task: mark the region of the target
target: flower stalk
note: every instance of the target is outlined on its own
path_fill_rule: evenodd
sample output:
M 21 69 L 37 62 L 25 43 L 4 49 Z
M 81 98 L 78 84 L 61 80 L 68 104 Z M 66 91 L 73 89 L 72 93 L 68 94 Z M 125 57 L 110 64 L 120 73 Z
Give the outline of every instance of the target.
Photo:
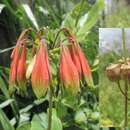
M 51 130 L 52 124 L 52 104 L 53 94 L 53 90 L 52 85 L 50 85 L 49 98 L 49 105 L 48 118 L 48 130 Z
M 125 79 L 125 118 L 124 127 L 127 127 L 128 123 L 128 79 L 129 78 Z M 125 62 L 126 65 L 127 63 L 127 53 L 126 46 L 125 35 L 125 31 L 123 27 L 122 32 L 122 41 L 123 51 Z

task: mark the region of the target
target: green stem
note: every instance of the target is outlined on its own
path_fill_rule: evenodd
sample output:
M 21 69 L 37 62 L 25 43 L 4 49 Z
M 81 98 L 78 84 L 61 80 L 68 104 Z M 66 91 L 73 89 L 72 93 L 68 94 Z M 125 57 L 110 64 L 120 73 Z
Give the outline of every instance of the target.
M 119 89 L 123 96 L 125 96 L 125 92 L 122 90 L 119 79 L 117 82 L 117 85 Z M 127 100 L 130 101 L 130 98 L 128 97 L 127 96 Z
M 49 108 L 48 121 L 48 130 L 51 130 L 52 120 L 52 103 L 53 89 L 51 85 L 50 86 L 49 100 Z
M 125 118 L 124 127 L 127 127 L 128 123 L 128 79 L 126 79 L 125 82 Z M 123 50 L 123 54 L 125 59 L 125 63 L 127 63 L 127 53 L 126 46 L 125 35 L 125 31 L 123 27 L 122 29 L 122 42 Z
M 125 118 L 124 127 L 127 127 L 128 123 L 128 99 L 127 101 L 128 93 L 128 84 L 126 79 L 125 84 Z
M 123 53 L 125 60 L 126 63 L 127 53 L 126 46 L 125 35 L 125 31 L 123 27 L 122 29 L 122 43 L 123 49 Z
M 63 31 L 65 32 L 68 31 L 67 33 L 69 33 L 68 29 L 66 28 L 61 28 L 57 33 L 53 43 L 54 44 L 53 47 L 54 49 L 56 46 L 56 42 L 60 33 Z

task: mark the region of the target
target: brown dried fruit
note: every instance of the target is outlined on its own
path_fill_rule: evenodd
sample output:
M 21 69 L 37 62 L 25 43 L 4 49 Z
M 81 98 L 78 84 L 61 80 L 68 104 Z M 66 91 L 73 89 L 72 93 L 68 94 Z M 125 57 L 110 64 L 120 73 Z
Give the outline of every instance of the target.
M 122 64 L 121 67 L 121 78 L 124 79 L 129 79 L 130 77 L 130 64 Z
M 120 80 L 120 70 L 121 64 L 112 64 L 110 65 L 106 68 L 106 72 L 107 76 L 110 81 L 115 81 Z

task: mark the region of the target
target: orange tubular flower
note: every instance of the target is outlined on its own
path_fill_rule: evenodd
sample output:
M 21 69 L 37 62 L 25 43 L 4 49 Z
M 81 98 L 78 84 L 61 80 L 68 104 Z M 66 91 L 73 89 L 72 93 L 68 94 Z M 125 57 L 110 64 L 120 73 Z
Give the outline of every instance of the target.
M 16 86 L 21 90 L 25 92 L 26 88 L 25 90 L 26 84 L 25 76 L 26 72 L 26 48 L 23 42 L 18 42 L 11 55 L 12 60 L 10 74 L 10 92 L 11 94 L 13 90 L 13 86 Z
M 21 49 L 21 54 L 20 58 L 18 62 L 17 71 L 17 81 L 19 88 L 25 92 L 26 92 L 26 56 L 27 50 L 25 46 L 22 46 Z
M 70 93 L 75 94 L 79 91 L 80 91 L 79 82 L 79 75 L 76 67 L 73 63 L 69 50 L 65 45 L 61 45 L 61 50 L 60 63 L 60 67 L 59 71 L 60 75 L 60 79 L 63 84 L 68 92 L 72 92 Z
M 11 60 L 12 60 L 11 64 L 10 73 L 9 82 L 10 86 L 9 90 L 10 94 L 12 94 L 14 86 L 18 87 L 18 89 L 24 91 L 25 89 L 25 85 L 26 85 L 25 81 L 26 65 L 26 49 L 25 45 L 27 38 L 26 33 L 30 30 L 26 30 L 24 31 L 23 31 L 17 41 L 16 46 L 13 50 L 11 56 Z M 22 92 L 21 94 L 23 94 Z
M 37 97 L 38 98 L 39 98 L 45 95 L 46 92 L 48 88 L 50 80 L 51 80 L 50 68 L 48 59 L 48 55 L 46 45 L 44 40 L 41 40 L 41 43 L 40 48 L 36 56 L 36 58 L 34 66 L 32 71 L 32 75 L 31 78 L 33 90 L 35 94 Z
M 20 57 L 19 52 L 19 46 L 16 46 L 13 51 L 11 55 L 12 60 L 10 72 L 10 78 L 9 82 L 10 80 L 10 85 L 12 86 L 16 84 L 17 80 L 17 67 L 18 61 Z
M 93 82 L 91 70 L 88 62 L 80 46 L 76 41 L 74 37 L 70 36 L 72 37 L 69 37 L 69 39 L 72 44 L 71 49 L 71 53 L 72 59 L 78 70 L 78 71 L 80 74 L 81 75 L 84 77 L 86 81 L 89 86 L 93 86 Z

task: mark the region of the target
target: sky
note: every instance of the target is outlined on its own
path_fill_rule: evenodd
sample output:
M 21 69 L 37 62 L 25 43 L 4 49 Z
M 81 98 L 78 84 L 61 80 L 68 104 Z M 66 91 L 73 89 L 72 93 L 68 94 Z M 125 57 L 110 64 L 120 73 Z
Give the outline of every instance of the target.
M 100 54 L 105 53 L 111 51 L 113 51 L 119 53 L 122 49 L 122 29 L 120 28 L 100 28 L 99 31 L 99 53 L 102 53 Z M 130 28 L 125 28 L 126 46 L 127 48 L 130 52 Z

